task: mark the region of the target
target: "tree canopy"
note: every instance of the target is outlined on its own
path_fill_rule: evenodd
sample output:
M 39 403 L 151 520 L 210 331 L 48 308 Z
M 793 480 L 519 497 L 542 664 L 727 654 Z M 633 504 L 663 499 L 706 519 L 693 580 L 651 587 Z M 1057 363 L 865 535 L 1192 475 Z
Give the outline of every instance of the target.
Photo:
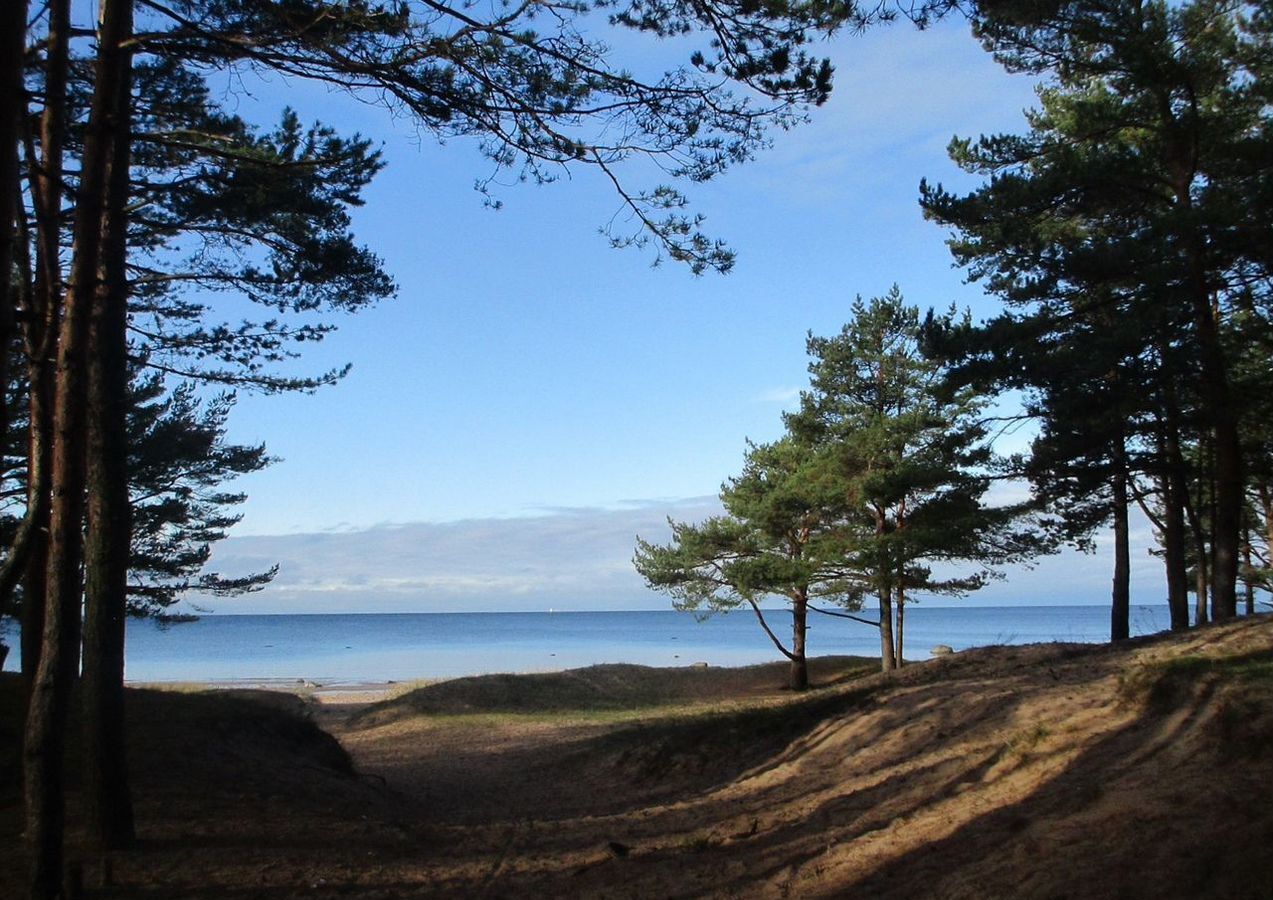
M 1239 376 L 1230 347 L 1235 327 L 1249 337 L 1268 334 L 1268 234 L 1256 224 L 1267 220 L 1269 137 L 1268 14 L 1258 6 L 1205 1 L 1187 3 L 1073 2 L 1025 16 L 989 9 L 976 25 L 984 43 L 1008 69 L 1049 76 L 1037 110 L 1028 115 L 1029 133 L 955 140 L 950 154 L 966 171 L 991 177 L 981 188 L 962 196 L 926 184 L 920 187 L 925 214 L 954 229 L 954 257 L 1007 304 L 1008 310 L 963 348 L 964 374 L 1027 390 L 1034 397 L 1030 410 L 1045 422 L 1033 460 L 1037 482 L 1074 498 L 1088 477 L 1104 482 L 1108 506 L 1091 507 L 1071 521 L 1093 524 L 1111 514 L 1120 534 L 1113 634 L 1126 637 L 1126 509 L 1133 498 L 1156 492 L 1161 506 L 1173 624 L 1184 626 L 1185 522 L 1209 577 L 1212 616 L 1225 617 L 1234 610 L 1241 541 L 1246 461 L 1241 436 L 1249 398 L 1268 386 Z M 1189 482 L 1210 484 L 1204 506 L 1190 500 Z M 1202 471 L 1186 462 L 1190 445 L 1206 446 Z
M 719 495 L 728 515 L 695 524 L 671 522 L 672 542 L 662 546 L 638 539 L 634 565 L 650 587 L 671 594 L 679 610 L 725 611 L 748 605 L 777 649 L 791 661 L 790 688 L 798 690 L 808 686 L 806 651 L 807 616 L 810 599 L 827 599 L 849 609 L 860 608 L 862 588 L 856 572 L 846 565 L 851 530 L 845 518 L 845 497 L 838 482 L 829 475 L 825 458 L 807 444 L 788 437 L 771 444 L 749 446 L 742 474 L 727 481 Z M 791 606 L 792 637 L 786 645 L 767 622 L 761 603 L 778 596 Z
M 311 389 L 340 377 L 341 369 L 298 378 L 277 366 L 331 330 L 333 316 L 390 296 L 395 288 L 377 256 L 354 239 L 349 212 L 382 164 L 372 144 L 286 109 L 272 130 L 246 121 L 227 109 L 237 75 L 252 69 L 320 83 L 408 118 L 427 136 L 477 138 L 496 169 L 547 182 L 582 164 L 604 172 L 628 214 L 610 237 L 616 245 L 647 244 L 696 272 L 729 269 L 733 253 L 703 232 L 675 182 L 702 182 L 751 157 L 773 128 L 789 127 L 830 92 L 831 66 L 807 51 L 812 37 L 846 22 L 862 25 L 885 11 L 799 0 L 766 4 L 636 0 L 629 3 L 526 2 L 483 9 L 465 3 L 220 0 L 102 0 L 95 29 L 74 27 L 71 0 L 5 4 L 0 179 L 5 204 L 0 237 L 0 345 L 21 343 L 29 422 L 26 509 L 9 556 L 10 570 L 24 570 L 28 632 L 41 634 L 26 731 L 27 838 L 33 855 L 32 895 L 56 894 L 60 875 L 64 744 L 71 684 L 82 673 L 85 722 L 85 791 L 91 840 L 107 848 L 132 842 L 122 727 L 123 627 L 136 555 L 183 560 L 143 587 L 161 604 L 193 575 L 192 566 L 231 520 L 216 509 L 235 502 L 176 456 L 168 460 L 186 487 L 167 503 L 140 502 L 154 473 L 129 432 L 129 359 L 164 375 L 265 390 Z M 263 460 L 258 451 L 232 452 L 218 438 L 224 400 L 199 413 L 173 381 L 168 411 L 207 439 L 202 450 L 228 473 L 249 470 Z M 602 37 L 613 29 L 702 43 L 665 71 L 638 73 Z M 667 182 L 628 187 L 633 162 Z M 8 406 L 0 408 L 0 434 L 8 433 Z
M 804 687 L 805 623 L 811 600 L 826 599 L 847 610 L 857 610 L 868 593 L 878 598 L 882 667 L 887 671 L 901 664 L 905 602 L 916 594 L 963 594 L 981 587 L 999 564 L 1037 554 L 1050 546 L 1045 534 L 1022 518 L 1031 510 L 1027 504 L 991 506 L 985 502 L 994 464 L 982 411 L 986 398 L 969 389 L 947 395 L 942 364 L 925 356 L 918 308 L 907 305 L 896 286 L 887 296 L 852 303 L 853 319 L 833 338 L 809 337 L 811 386 L 802 394 L 800 411 L 785 416 L 787 434 L 776 443 L 750 446 L 742 475 L 727 482 L 719 495 L 728 515 L 693 524 L 672 522 L 672 542 L 661 547 L 638 539 L 635 566 L 650 586 L 673 596 L 679 609 L 726 610 L 750 604 L 768 635 L 793 664 L 792 687 Z M 794 633 L 791 649 L 783 645 L 766 622 L 759 603 L 776 595 L 791 604 Z M 973 572 L 957 572 L 951 567 L 973 563 Z M 953 312 L 940 320 L 950 326 Z

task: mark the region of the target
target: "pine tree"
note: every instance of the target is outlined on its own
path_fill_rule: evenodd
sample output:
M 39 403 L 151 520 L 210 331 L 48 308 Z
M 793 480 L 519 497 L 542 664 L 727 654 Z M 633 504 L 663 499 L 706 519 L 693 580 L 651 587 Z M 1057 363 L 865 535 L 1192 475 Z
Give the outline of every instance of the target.
M 1180 5 L 1112 0 L 1064 4 L 1048 11 L 1010 3 L 986 11 L 976 24 L 983 41 L 1006 67 L 1050 77 L 1025 136 L 997 136 L 952 142 L 952 157 L 967 171 L 992 177 L 985 186 L 963 197 L 924 184 L 922 191 L 925 213 L 957 231 L 951 245 L 956 259 L 1009 305 L 1012 327 L 999 330 L 999 354 L 1084 352 L 1082 331 L 1125 333 L 1116 344 L 1102 339 L 1095 347 L 1109 376 L 1132 387 L 1120 394 L 1121 437 L 1104 442 L 1112 486 L 1129 468 L 1117 455 L 1133 447 L 1165 508 L 1173 624 L 1180 625 L 1185 520 L 1193 531 L 1204 516 L 1189 507 L 1183 456 L 1187 444 L 1200 441 L 1210 448 L 1207 481 L 1216 485 L 1205 540 L 1213 616 L 1232 615 L 1240 551 L 1244 466 L 1241 442 L 1242 392 L 1235 381 L 1225 337 L 1239 311 L 1263 309 L 1261 272 L 1267 272 L 1267 239 L 1251 226 L 1267 206 L 1268 106 L 1261 98 L 1266 74 L 1250 66 L 1252 39 L 1243 36 L 1234 5 L 1207 1 Z M 1061 420 L 1080 408 L 1081 379 L 1065 385 L 1062 367 L 1053 366 L 1030 385 L 1052 399 L 1045 406 L 1052 433 L 1081 433 L 1102 425 L 1091 418 Z M 1127 504 L 1119 497 L 1110 508 L 1120 516 Z
M 27 197 L 25 215 L 12 209 L 0 235 L 0 262 L 14 256 L 13 222 L 32 226 L 18 247 L 17 294 L 5 278 L 0 327 L 19 302 L 30 382 L 30 496 L 10 561 L 26 558 L 27 634 L 42 634 L 26 737 L 28 819 L 33 897 L 52 896 L 57 890 L 62 824 L 62 746 L 80 636 L 81 563 L 87 560 L 89 626 L 84 654 L 93 742 L 122 697 L 122 620 L 126 602 L 128 508 L 124 418 L 129 350 L 170 371 L 271 388 L 311 387 L 340 373 L 289 382 L 267 370 L 292 347 L 325 334 L 326 324 L 304 324 L 306 315 L 356 307 L 392 291 L 375 258 L 350 239 L 347 210 L 379 164 L 365 141 L 347 141 L 286 114 L 277 133 L 260 139 L 205 102 L 200 73 L 255 68 L 325 83 L 407 114 L 428 134 L 478 137 L 497 166 L 543 182 L 578 164 L 595 167 L 611 179 L 638 228 L 611 238 L 617 244 L 652 242 L 694 270 L 729 268 L 733 255 L 683 212 L 684 197 L 670 184 L 629 191 L 616 175 L 623 162 L 644 157 L 675 178 L 705 181 L 764 146 L 767 128 L 796 122 L 802 104 L 821 102 L 830 90 L 831 66 L 804 52 L 812 30 L 874 18 L 851 5 L 790 3 L 742 6 L 641 0 L 609 12 L 611 26 L 664 36 L 702 30 L 710 45 L 682 67 L 645 81 L 629 73 L 580 21 L 590 10 L 570 1 L 493 10 L 486 21 L 476 9 L 444 4 L 179 0 L 145 3 L 143 27 L 134 32 L 132 0 L 102 0 L 96 33 L 72 28 L 70 0 L 49 0 L 26 25 L 31 53 L 13 53 L 28 4 L 6 4 L 5 103 L 20 77 L 17 60 L 30 57 L 25 123 L 39 119 L 38 133 L 22 135 L 24 184 L 10 162 L 20 134 L 7 105 L 2 109 L 4 204 Z M 281 315 L 231 326 L 179 288 L 183 285 L 235 291 Z M 105 833 L 94 816 L 94 839 L 108 846 L 129 838 Z M 727 80 L 746 85 L 761 102 L 729 93 Z M 84 538 L 86 486 L 89 528 Z
M 1024 528 L 1014 530 L 1013 522 L 1026 511 L 1024 506 L 988 507 L 983 503 L 994 463 L 983 415 L 985 399 L 968 387 L 951 395 L 944 391 L 944 367 L 924 354 L 918 308 L 907 305 L 896 285 L 886 296 L 853 302 L 853 319 L 833 338 L 809 337 L 811 387 L 802 394 L 800 411 L 785 417 L 791 434 L 829 456 L 842 499 L 859 525 L 844 562 L 848 569 L 858 573 L 878 599 L 882 666 L 885 672 L 903 664 L 905 604 L 917 594 L 961 594 L 978 589 L 993 572 L 992 566 L 1043 549 L 1043 540 Z M 976 570 L 964 575 L 949 574 L 952 564 L 972 562 Z M 936 319 L 950 326 L 954 313 Z
M 780 653 L 790 661 L 789 688 L 800 691 L 809 685 L 806 653 L 807 619 L 811 599 L 829 600 L 849 609 L 859 609 L 863 585 L 845 561 L 853 527 L 844 518 L 844 496 L 824 457 L 807 444 L 787 437 L 771 445 L 750 445 L 742 474 L 726 483 L 719 495 L 728 515 L 693 524 L 671 522 L 672 543 L 658 546 L 638 538 L 634 564 L 650 588 L 671 594 L 678 610 L 728 611 L 745 605 L 753 610 L 761 626 Z M 768 598 L 782 598 L 790 607 L 793 637 L 785 644 L 769 624 L 761 604 Z

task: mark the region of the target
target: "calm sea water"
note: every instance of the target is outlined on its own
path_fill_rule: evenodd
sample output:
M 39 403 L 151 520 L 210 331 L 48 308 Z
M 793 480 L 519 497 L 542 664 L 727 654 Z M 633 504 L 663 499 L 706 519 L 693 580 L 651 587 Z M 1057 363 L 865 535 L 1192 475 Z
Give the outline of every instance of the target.
M 397 681 L 498 672 L 548 671 L 614 661 L 667 667 L 702 662 L 715 666 L 759 663 L 780 659 L 750 611 L 716 615 L 699 622 L 693 615 L 667 610 L 632 612 L 473 613 L 309 615 L 218 615 L 164 628 L 142 621 L 129 623 L 126 678 L 133 682 L 306 679 L 321 683 Z M 923 660 L 936 643 L 959 649 L 997 643 L 1020 644 L 1051 641 L 1100 642 L 1108 638 L 1109 610 L 1092 606 L 1010 607 L 908 607 L 906 621 L 906 657 Z M 879 649 L 877 629 L 856 622 L 810 614 L 809 654 L 876 655 Z M 1134 636 L 1165 630 L 1169 623 L 1166 606 L 1136 606 L 1130 619 Z M 765 614 L 779 635 L 790 629 L 790 614 L 776 610 Z

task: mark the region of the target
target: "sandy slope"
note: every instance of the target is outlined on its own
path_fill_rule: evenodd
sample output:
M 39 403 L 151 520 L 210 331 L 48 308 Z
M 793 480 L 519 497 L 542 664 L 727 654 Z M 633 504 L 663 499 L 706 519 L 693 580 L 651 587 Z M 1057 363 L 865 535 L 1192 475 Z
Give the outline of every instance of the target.
M 318 715 L 352 757 L 353 775 L 341 750 L 286 710 L 252 717 L 249 702 L 227 697 L 211 709 L 205 696 L 141 695 L 134 706 L 142 848 L 109 862 L 110 883 L 89 896 L 136 897 L 450 896 L 465 897 L 1273 897 L 1273 621 L 1262 619 L 1114 648 L 1071 645 L 989 648 L 910 668 L 897 676 L 847 679 L 800 697 L 759 688 L 760 671 L 715 683 L 711 708 L 672 716 L 454 715 L 441 688 L 427 702 L 443 705 L 427 716 L 409 699 L 370 716 L 325 706 Z M 0 896 L 14 883 L 17 828 L 10 791 L 1 819 Z M 82 853 L 88 885 L 102 884 L 103 861 Z

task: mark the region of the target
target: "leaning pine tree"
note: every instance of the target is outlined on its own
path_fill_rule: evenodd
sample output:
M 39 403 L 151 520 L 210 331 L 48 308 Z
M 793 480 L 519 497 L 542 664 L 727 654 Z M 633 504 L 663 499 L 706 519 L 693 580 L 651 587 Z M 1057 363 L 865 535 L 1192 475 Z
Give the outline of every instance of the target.
M 767 636 L 790 663 L 789 687 L 799 691 L 809 686 L 806 650 L 807 616 L 812 598 L 831 599 L 851 608 L 860 606 L 861 586 L 853 573 L 845 568 L 846 543 L 852 539 L 852 529 L 844 519 L 843 494 L 826 465 L 826 458 L 807 444 L 786 438 L 772 444 L 750 446 L 742 475 L 727 481 L 719 495 L 727 514 L 696 524 L 670 522 L 673 536 L 669 545 L 656 545 L 638 538 L 634 564 L 651 588 L 671 594 L 678 610 L 723 611 L 750 606 Z M 790 607 L 792 625 L 790 641 L 786 643 L 771 626 L 762 602 L 779 597 Z

